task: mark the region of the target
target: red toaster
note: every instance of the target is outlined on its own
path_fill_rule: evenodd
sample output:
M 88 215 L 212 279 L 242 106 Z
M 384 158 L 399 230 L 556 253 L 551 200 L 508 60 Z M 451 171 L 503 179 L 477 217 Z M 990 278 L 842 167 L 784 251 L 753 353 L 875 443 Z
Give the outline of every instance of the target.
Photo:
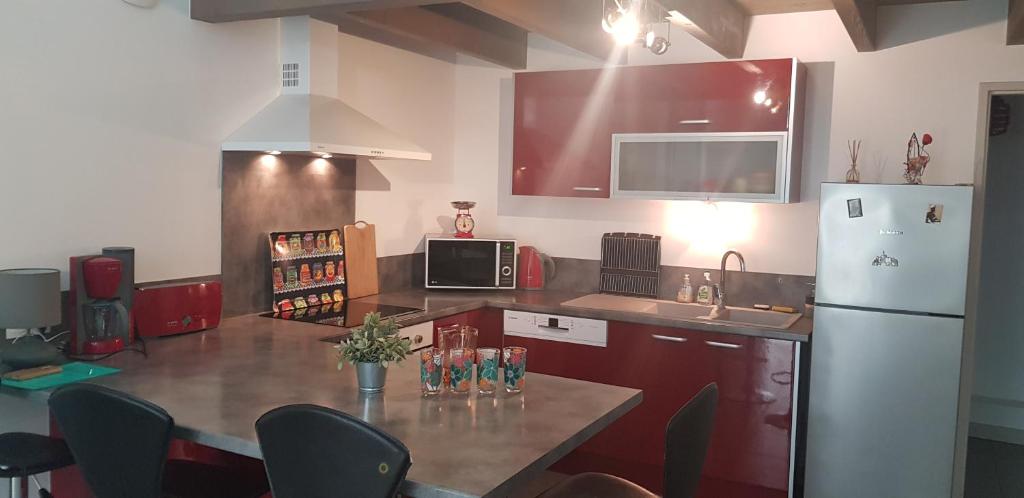
M 222 287 L 219 281 L 207 281 L 184 284 L 172 284 L 140 287 L 136 289 L 133 307 L 136 323 L 136 334 L 143 337 L 158 337 L 193 332 L 218 327 L 221 318 L 222 308 Z

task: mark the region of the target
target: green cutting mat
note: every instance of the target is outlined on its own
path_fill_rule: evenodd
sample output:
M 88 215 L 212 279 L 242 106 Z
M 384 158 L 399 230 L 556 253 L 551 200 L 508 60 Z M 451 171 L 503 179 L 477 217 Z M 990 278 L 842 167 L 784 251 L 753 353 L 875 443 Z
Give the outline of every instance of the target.
M 120 372 L 120 369 L 81 362 L 72 362 L 60 366 L 64 369 L 61 373 L 44 376 L 24 381 L 17 381 L 4 379 L 0 381 L 1 385 L 28 390 L 38 390 L 47 389 Z

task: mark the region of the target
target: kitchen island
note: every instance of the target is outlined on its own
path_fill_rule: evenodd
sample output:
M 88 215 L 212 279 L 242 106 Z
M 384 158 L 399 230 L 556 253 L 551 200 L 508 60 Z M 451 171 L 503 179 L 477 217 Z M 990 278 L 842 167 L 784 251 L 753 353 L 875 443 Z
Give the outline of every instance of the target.
M 161 405 L 173 416 L 177 425 L 175 437 L 242 455 L 260 458 L 254 423 L 265 411 L 287 404 L 310 403 L 334 408 L 360 417 L 402 440 L 410 448 L 413 463 L 401 493 L 415 497 L 503 497 L 527 484 L 549 466 L 642 402 L 640 390 L 530 373 L 522 394 L 485 396 L 474 392 L 467 396 L 445 394 L 432 399 L 421 398 L 416 357 L 390 369 L 385 393 L 378 395 L 363 395 L 357 389 L 354 368 L 336 369 L 336 352 L 329 344 L 316 340 L 326 334 L 328 327 L 249 316 L 226 319 L 219 329 L 184 336 L 147 340 L 148 358 L 128 351 L 100 363 L 123 369 L 121 373 L 94 381 Z M 0 394 L 46 401 L 49 393 L 22 391 L 2 386 Z

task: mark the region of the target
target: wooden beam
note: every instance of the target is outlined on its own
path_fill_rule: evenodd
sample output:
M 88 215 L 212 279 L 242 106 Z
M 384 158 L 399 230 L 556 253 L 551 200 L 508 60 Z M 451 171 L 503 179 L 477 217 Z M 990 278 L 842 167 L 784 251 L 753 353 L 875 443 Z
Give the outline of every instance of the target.
M 736 0 L 653 0 L 668 12 L 673 24 L 680 27 L 705 44 L 727 58 L 740 58 L 744 54 L 750 15 Z
M 833 0 L 836 11 L 847 30 L 858 52 L 867 52 L 875 50 L 876 25 L 877 17 L 877 0 Z
M 495 17 L 599 59 L 610 60 L 614 63 L 624 62 L 626 50 L 615 46 L 614 40 L 601 29 L 602 12 L 600 0 L 463 0 L 464 4 Z
M 347 13 L 340 12 L 332 14 L 327 14 L 315 16 L 316 19 L 338 26 L 340 32 L 429 57 L 451 63 L 457 62 L 456 51 L 451 47 L 434 44 L 425 44 L 415 38 L 399 32 L 383 30 Z
M 1008 14 L 1007 41 L 1007 45 L 1024 45 L 1024 0 L 1010 0 Z
M 441 45 L 508 68 L 525 70 L 527 53 L 527 32 L 518 27 L 460 4 L 444 4 L 424 7 L 413 7 L 353 12 L 347 14 L 364 23 L 383 31 L 414 39 L 424 44 Z
M 444 2 L 444 0 L 190 0 L 190 15 L 192 19 L 216 23 L 243 20 L 284 17 L 302 15 L 330 15 L 334 13 L 360 10 L 394 8 L 417 6 Z

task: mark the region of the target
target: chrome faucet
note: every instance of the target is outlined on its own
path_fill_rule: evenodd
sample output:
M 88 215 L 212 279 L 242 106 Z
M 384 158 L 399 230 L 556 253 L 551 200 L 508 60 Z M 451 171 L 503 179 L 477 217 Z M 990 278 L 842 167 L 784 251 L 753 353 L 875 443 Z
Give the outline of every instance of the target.
M 722 256 L 720 272 L 720 279 L 719 283 L 713 286 L 713 294 L 716 302 L 715 306 L 709 314 L 710 318 L 715 319 L 723 319 L 727 318 L 728 311 L 726 307 L 726 283 L 727 263 L 730 256 L 735 255 L 738 259 L 740 266 L 740 272 L 746 272 L 744 256 L 736 250 L 728 250 Z

